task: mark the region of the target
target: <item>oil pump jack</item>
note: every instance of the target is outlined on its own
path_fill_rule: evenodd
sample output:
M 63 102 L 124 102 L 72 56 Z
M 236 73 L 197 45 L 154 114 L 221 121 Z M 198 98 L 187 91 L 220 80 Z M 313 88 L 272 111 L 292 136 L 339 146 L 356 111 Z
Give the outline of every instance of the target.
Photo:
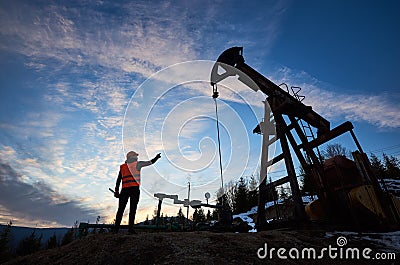
M 398 199 L 382 189 L 380 184 L 372 169 L 368 158 L 356 137 L 352 123 L 347 121 L 331 130 L 330 122 L 302 102 L 302 97 L 292 88 L 293 94 L 274 83 L 245 63 L 242 47 L 233 47 L 224 51 L 218 58 L 211 72 L 211 84 L 213 88 L 213 97 L 217 98 L 219 94 L 216 84 L 229 77 L 236 76 L 239 80 L 255 91 L 261 90 L 266 96 L 264 121 L 252 131 L 263 135 L 262 155 L 260 176 L 258 212 L 256 222 L 258 230 L 268 229 L 265 213 L 266 194 L 270 187 L 275 187 L 288 182 L 290 186 L 294 208 L 292 219 L 293 223 L 299 223 L 313 221 L 320 221 L 332 224 L 341 224 L 358 229 L 366 229 L 377 228 L 381 230 L 398 229 L 400 222 L 400 203 Z M 354 161 L 341 156 L 334 157 L 324 162 L 318 150 L 319 146 L 347 132 L 349 132 L 358 150 L 352 153 Z M 303 202 L 298 183 L 293 160 L 291 153 L 292 149 L 306 175 L 312 176 L 313 183 L 317 188 L 318 199 L 306 205 Z M 267 184 L 267 168 L 275 164 L 283 159 L 286 168 L 287 176 Z M 268 146 L 279 140 L 282 152 L 268 161 Z M 271 138 L 271 133 L 268 127 L 275 125 L 277 135 Z

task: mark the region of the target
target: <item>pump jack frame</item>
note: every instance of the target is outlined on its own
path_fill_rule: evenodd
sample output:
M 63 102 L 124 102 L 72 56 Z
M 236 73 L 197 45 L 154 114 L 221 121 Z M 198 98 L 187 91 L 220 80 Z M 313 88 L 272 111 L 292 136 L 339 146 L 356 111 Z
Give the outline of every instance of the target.
M 332 195 L 329 191 L 324 174 L 324 167 L 321 157 L 314 152 L 321 145 L 349 131 L 358 150 L 353 154 L 356 163 L 361 172 L 366 183 L 373 185 L 375 192 L 382 198 L 382 190 L 374 174 L 367 156 L 363 151 L 353 131 L 354 127 L 352 123 L 347 121 L 331 130 L 330 122 L 314 111 L 311 107 L 302 103 L 303 96 L 299 96 L 295 93 L 291 94 L 277 85 L 245 63 L 242 47 L 233 47 L 224 51 L 218 58 L 212 69 L 210 80 L 214 94 L 218 92 L 216 88 L 217 83 L 231 76 L 237 76 L 239 80 L 255 91 L 261 90 L 267 97 L 265 102 L 264 125 L 260 124 L 252 131 L 263 135 L 263 139 L 259 191 L 258 211 L 256 225 L 258 230 L 265 230 L 267 226 L 265 215 L 266 191 L 270 188 L 289 182 L 295 207 L 294 212 L 294 222 L 301 222 L 307 220 L 289 145 L 289 143 L 305 173 L 313 177 L 319 188 L 317 197 L 329 202 Z M 284 160 L 287 173 L 287 176 L 267 184 L 267 168 L 282 160 Z M 268 147 L 279 139 L 282 152 L 268 161 Z M 311 141 L 306 133 L 305 127 L 309 128 L 312 135 Z M 292 132 L 293 130 L 300 141 L 298 145 Z M 317 130 L 317 137 L 313 135 L 313 130 Z M 276 138 L 273 131 L 274 125 L 276 129 Z M 387 209 L 387 215 L 393 209 Z M 224 70 L 221 75 L 220 67 Z

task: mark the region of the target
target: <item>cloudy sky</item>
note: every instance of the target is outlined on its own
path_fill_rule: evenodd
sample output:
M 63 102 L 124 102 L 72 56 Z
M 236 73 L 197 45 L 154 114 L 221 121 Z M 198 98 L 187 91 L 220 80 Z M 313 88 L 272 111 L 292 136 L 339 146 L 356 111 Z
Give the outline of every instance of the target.
M 125 151 L 136 150 L 141 160 L 152 159 L 159 151 L 163 158 L 152 167 L 143 169 L 143 185 L 137 221 L 152 215 L 157 202 L 152 196 L 156 191 L 186 197 L 188 181 L 192 184 L 192 199 L 202 199 L 205 190 L 214 195 L 220 183 L 215 123 L 215 107 L 208 80 L 212 63 L 222 51 L 233 46 L 243 46 L 246 62 L 276 83 L 302 87 L 301 94 L 306 96 L 305 102 L 336 126 L 347 120 L 352 121 L 363 148 L 368 153 L 400 155 L 400 93 L 398 79 L 400 66 L 399 3 L 392 1 L 376 2 L 342 1 L 216 1 L 39 1 L 0 0 L 0 224 L 13 219 L 15 225 L 40 226 L 71 226 L 75 220 L 94 222 L 98 214 L 105 223 L 114 220 L 117 202 L 107 188 L 114 188 L 119 165 L 124 162 Z M 260 151 L 260 137 L 251 132 L 262 116 L 264 96 L 233 82 L 221 87 L 218 103 L 221 125 L 222 159 L 226 181 L 257 174 Z M 337 139 L 351 150 L 356 149 L 347 135 Z M 271 176 L 278 177 L 286 173 L 277 168 L 271 170 Z M 164 208 L 171 214 L 176 213 L 180 207 L 168 205 Z

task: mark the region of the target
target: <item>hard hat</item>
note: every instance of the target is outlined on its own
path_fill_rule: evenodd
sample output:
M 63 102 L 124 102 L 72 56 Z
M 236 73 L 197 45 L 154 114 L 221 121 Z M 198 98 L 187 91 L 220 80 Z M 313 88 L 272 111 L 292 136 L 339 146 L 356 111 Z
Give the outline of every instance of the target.
M 134 151 L 131 151 L 127 153 L 126 158 L 128 159 L 130 157 L 134 156 L 138 156 L 139 154 Z

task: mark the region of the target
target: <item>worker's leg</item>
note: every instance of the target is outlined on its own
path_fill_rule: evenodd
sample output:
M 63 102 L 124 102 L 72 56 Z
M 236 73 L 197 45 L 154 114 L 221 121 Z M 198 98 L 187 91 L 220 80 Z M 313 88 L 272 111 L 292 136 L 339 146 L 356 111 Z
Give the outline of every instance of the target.
M 134 224 L 137 207 L 137 205 L 139 201 L 140 191 L 139 187 L 132 187 L 132 192 L 130 198 L 130 204 L 129 223 L 129 230 L 133 232 L 133 226 Z
M 116 216 L 115 226 L 116 232 L 118 232 L 120 224 L 121 223 L 123 214 L 127 204 L 129 198 L 129 194 L 126 189 L 122 189 L 119 198 L 119 205 L 118 210 Z

